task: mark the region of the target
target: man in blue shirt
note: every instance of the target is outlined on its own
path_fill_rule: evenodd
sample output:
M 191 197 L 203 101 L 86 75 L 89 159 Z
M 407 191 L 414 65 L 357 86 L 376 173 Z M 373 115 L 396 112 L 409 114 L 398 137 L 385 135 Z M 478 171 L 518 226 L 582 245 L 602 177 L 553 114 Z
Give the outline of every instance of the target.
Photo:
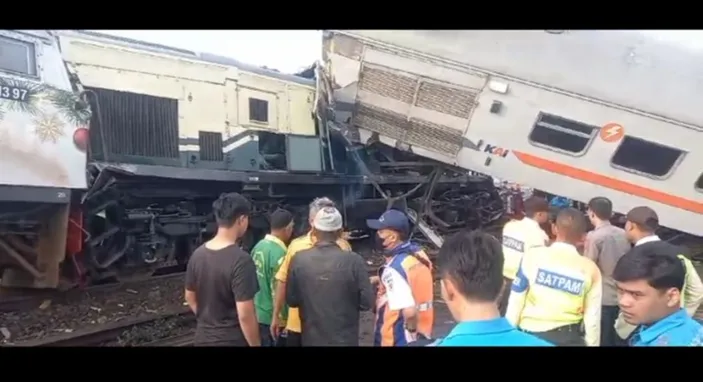
M 613 278 L 616 282 L 618 291 L 618 301 L 624 320 L 628 323 L 637 327 L 630 338 L 630 346 L 703 346 L 703 327 L 688 315 L 685 309 L 681 307 L 682 292 L 686 276 L 685 266 L 679 257 L 668 254 L 664 254 L 643 247 L 639 250 L 629 252 L 621 257 L 613 272 Z
M 503 287 L 503 258 L 501 244 L 498 240 L 489 234 L 477 231 L 469 232 L 464 231 L 455 234 L 446 240 L 439 252 L 436 263 L 441 279 L 441 293 L 453 317 L 458 323 L 445 338 L 437 341 L 429 346 L 552 346 L 551 344 L 532 335 L 519 331 L 500 315 L 496 301 Z

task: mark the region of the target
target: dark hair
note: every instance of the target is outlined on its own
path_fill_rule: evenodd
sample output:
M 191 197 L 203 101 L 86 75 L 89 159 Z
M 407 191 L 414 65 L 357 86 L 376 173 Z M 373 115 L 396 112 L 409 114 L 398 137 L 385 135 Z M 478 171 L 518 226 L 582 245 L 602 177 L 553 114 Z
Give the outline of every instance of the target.
M 683 289 L 686 273 L 682 260 L 675 256 L 667 254 L 659 254 L 644 248 L 641 250 L 631 251 L 622 256 L 615 266 L 612 276 L 615 281 L 622 282 L 642 280 L 646 280 L 649 285 L 654 288 L 661 291 L 671 288 Z
M 658 216 L 654 210 L 648 207 L 644 206 L 640 206 L 632 209 L 626 214 L 626 219 L 637 226 L 641 231 L 650 233 L 654 233 L 659 227 L 659 221 Z
M 591 199 L 588 203 L 588 208 L 593 212 L 595 216 L 602 220 L 609 220 L 612 216 L 613 211 L 613 207 L 612 203 L 608 198 L 604 197 L 596 197 Z
M 213 212 L 218 226 L 228 228 L 232 226 L 241 216 L 248 216 L 251 212 L 251 203 L 243 196 L 237 193 L 229 193 L 223 194 L 213 202 Z
M 270 216 L 270 227 L 272 230 L 283 229 L 287 227 L 294 219 L 294 216 L 288 211 L 284 209 L 279 208 L 273 212 Z
M 555 223 L 560 232 L 568 238 L 574 240 L 578 240 L 587 230 L 587 223 L 586 218 L 582 212 L 573 208 L 564 208 L 557 213 Z
M 549 212 L 549 203 L 545 198 L 537 196 L 531 196 L 525 200 L 523 205 L 526 216 L 532 218 L 536 213 L 543 212 Z
M 437 267 L 441 276 L 450 279 L 464 297 L 488 302 L 493 301 L 497 298 L 503 286 L 503 278 L 502 274 L 504 261 L 500 242 L 494 237 L 486 233 L 478 231 L 461 231 L 449 237 L 440 248 L 437 259 Z

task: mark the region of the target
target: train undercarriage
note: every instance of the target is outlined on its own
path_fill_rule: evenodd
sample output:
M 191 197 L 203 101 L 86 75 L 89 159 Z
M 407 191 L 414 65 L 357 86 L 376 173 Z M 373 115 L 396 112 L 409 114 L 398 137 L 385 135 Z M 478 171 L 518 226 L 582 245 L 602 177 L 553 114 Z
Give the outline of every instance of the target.
M 94 162 L 89 167 L 90 188 L 81 195 L 74 195 L 72 204 L 39 204 L 33 209 L 18 204 L 17 215 L 4 214 L 0 234 L 2 285 L 6 287 L 61 288 L 116 281 L 132 280 L 184 269 L 191 252 L 213 235 L 216 229 L 211 211 L 212 202 L 223 192 L 240 192 L 252 201 L 253 209 L 248 233 L 241 244 L 247 250 L 268 231 L 267 214 L 278 208 L 288 209 L 296 215 L 296 235 L 308 230 L 307 206 L 314 197 L 327 196 L 336 201 L 345 218 L 345 228 L 353 238 L 366 235 L 365 219 L 377 216 L 390 207 L 407 209 L 417 226 L 418 239 L 427 241 L 428 246 L 440 246 L 442 236 L 460 229 L 484 227 L 500 219 L 504 210 L 502 200 L 490 177 L 457 172 L 426 161 L 392 161 L 381 153 L 386 149 L 358 148 L 365 152 L 364 168 L 374 170 L 370 175 L 314 174 L 297 174 L 274 171 L 246 172 L 187 170 L 162 166 Z M 66 221 L 69 226 L 59 227 L 46 219 L 55 215 L 55 221 Z M 54 250 L 62 246 L 49 244 L 66 242 L 66 251 Z

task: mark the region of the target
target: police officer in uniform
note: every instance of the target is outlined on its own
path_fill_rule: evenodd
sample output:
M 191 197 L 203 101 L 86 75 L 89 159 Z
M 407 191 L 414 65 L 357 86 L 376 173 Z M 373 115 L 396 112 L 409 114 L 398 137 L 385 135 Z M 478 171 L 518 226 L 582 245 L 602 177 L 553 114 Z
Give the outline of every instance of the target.
M 536 196 L 532 196 L 524 202 L 525 216 L 520 220 L 512 220 L 505 225 L 502 234 L 502 249 L 504 257 L 503 275 L 504 279 L 504 285 L 499 298 L 499 308 L 501 315 L 505 315 L 510 293 L 510 287 L 517 273 L 524 252 L 531 248 L 544 246 L 548 243 L 549 239 L 541 226 L 549 221 L 549 205 L 546 199 Z
M 593 261 L 581 255 L 575 246 L 582 241 L 586 233 L 587 225 L 584 214 L 573 208 L 560 210 L 552 227 L 556 238 L 554 243 L 548 247 L 539 247 L 531 249 L 523 256 L 522 262 L 512 286 L 506 317 L 515 326 L 558 346 L 599 346 L 602 291 L 602 282 L 600 270 Z

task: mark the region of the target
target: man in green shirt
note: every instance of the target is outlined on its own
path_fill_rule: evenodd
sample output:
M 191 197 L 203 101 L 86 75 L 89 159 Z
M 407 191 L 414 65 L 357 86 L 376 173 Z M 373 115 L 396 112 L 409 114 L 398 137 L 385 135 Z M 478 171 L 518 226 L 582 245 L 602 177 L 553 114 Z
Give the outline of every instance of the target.
M 275 285 L 275 275 L 283 261 L 287 248 L 286 244 L 290 239 L 293 231 L 294 219 L 291 213 L 282 209 L 278 209 L 270 215 L 270 233 L 265 238 L 258 242 L 251 252 L 256 268 L 256 272 L 260 291 L 253 297 L 261 334 L 261 346 L 273 346 L 270 328 L 272 320 Z M 283 309 L 280 322 L 285 325 L 287 309 Z

